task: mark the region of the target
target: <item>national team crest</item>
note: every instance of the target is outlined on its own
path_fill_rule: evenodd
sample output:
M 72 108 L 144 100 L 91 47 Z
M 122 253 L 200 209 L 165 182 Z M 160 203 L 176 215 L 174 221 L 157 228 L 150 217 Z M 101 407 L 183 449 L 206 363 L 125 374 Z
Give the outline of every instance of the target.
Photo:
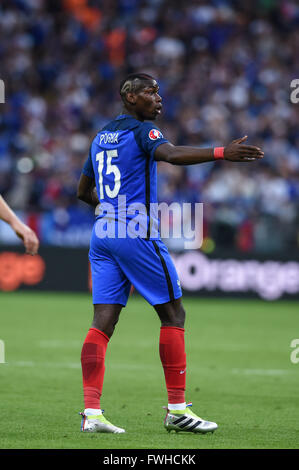
M 158 130 L 156 129 L 152 129 L 149 133 L 149 137 L 151 140 L 155 140 L 159 139 L 163 137 L 162 133 Z

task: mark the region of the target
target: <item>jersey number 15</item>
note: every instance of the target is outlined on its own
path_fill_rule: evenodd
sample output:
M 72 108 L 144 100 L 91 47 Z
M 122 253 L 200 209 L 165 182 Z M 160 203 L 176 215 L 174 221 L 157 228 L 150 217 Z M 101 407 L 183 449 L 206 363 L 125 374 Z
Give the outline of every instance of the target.
M 118 153 L 116 149 L 106 151 L 107 155 L 107 166 L 106 175 L 113 173 L 114 175 L 114 187 L 112 190 L 108 184 L 103 185 L 103 176 L 104 160 L 104 156 L 105 152 L 103 151 L 96 154 L 96 161 L 98 161 L 99 184 L 100 194 L 100 199 L 104 199 L 104 190 L 105 188 L 106 195 L 110 198 L 114 198 L 118 195 L 121 185 L 121 175 L 119 169 L 116 165 L 112 165 L 112 158 L 118 157 Z

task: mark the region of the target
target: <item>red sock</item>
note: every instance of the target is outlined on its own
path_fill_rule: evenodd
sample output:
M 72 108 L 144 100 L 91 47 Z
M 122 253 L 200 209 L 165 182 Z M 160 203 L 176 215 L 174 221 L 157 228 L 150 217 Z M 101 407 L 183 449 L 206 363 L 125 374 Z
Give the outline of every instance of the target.
M 100 399 L 102 392 L 105 368 L 105 356 L 109 337 L 101 331 L 95 328 L 90 328 L 83 344 L 81 355 L 81 360 L 83 380 L 83 387 L 85 408 L 89 408 L 100 409 Z
M 176 327 L 166 327 L 161 327 L 160 334 L 160 340 L 159 349 L 161 361 L 163 366 L 168 396 L 168 403 L 174 404 L 179 403 L 185 403 L 186 366 L 186 360 L 184 336 L 184 329 Z

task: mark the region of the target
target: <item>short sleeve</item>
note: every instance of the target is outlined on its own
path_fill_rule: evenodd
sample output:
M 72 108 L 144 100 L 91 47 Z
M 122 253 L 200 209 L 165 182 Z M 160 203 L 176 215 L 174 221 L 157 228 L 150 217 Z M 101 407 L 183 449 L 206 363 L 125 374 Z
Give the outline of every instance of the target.
M 140 125 L 136 133 L 136 141 L 139 146 L 145 153 L 151 157 L 153 157 L 155 151 L 158 146 L 164 143 L 167 143 L 168 141 L 163 135 L 159 128 L 154 125 L 150 122 L 145 122 Z
M 93 164 L 92 166 L 91 151 L 91 147 L 89 153 L 87 160 L 86 160 L 82 170 L 82 173 L 86 176 L 90 178 L 94 178 L 95 177 L 94 173 Z

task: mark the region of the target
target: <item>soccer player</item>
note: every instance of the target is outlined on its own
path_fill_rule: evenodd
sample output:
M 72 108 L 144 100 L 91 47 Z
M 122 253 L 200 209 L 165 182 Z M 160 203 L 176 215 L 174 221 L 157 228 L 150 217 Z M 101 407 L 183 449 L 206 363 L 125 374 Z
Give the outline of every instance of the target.
M 157 202 L 157 186 L 156 171 L 157 161 L 164 161 L 174 165 L 190 165 L 222 159 L 237 162 L 251 162 L 264 157 L 261 149 L 254 146 L 242 145 L 247 136 L 234 141 L 226 147 L 204 148 L 172 145 L 152 122 L 162 111 L 162 102 L 157 81 L 151 76 L 143 73 L 136 73 L 126 77 L 120 85 L 120 93 L 123 104 L 123 113 L 106 125 L 93 139 L 88 157 L 83 168 L 78 187 L 78 198 L 95 207 L 100 203 L 100 213 L 96 220 L 91 238 L 89 257 L 91 265 L 94 318 L 83 345 L 81 356 L 85 409 L 82 415 L 81 430 L 87 432 L 101 432 L 122 433 L 126 430 L 113 425 L 104 417 L 100 408 L 100 400 L 104 378 L 106 349 L 122 309 L 126 305 L 132 284 L 147 301 L 153 306 L 161 321 L 159 344 L 160 357 L 164 371 L 168 400 L 167 412 L 164 424 L 167 430 L 206 433 L 216 430 L 218 424 L 204 420 L 191 411 L 185 400 L 186 360 L 184 337 L 185 312 L 181 300 L 182 293 L 177 273 L 166 247 L 161 240 L 158 233 L 152 233 L 151 228 L 154 224 L 150 216 L 150 205 Z M 127 207 L 135 203 L 145 208 L 146 229 L 143 237 L 124 236 L 123 225 L 128 228 L 134 215 Z M 106 222 L 112 236 L 103 236 L 103 227 L 100 223 L 106 214 Z
M 22 239 L 27 253 L 33 255 L 37 254 L 39 246 L 39 242 L 37 237 L 33 230 L 23 223 L 21 221 L 12 210 L 5 201 L 1 195 L 0 198 L 0 218 L 9 224 L 13 230 L 14 230 L 18 237 Z

